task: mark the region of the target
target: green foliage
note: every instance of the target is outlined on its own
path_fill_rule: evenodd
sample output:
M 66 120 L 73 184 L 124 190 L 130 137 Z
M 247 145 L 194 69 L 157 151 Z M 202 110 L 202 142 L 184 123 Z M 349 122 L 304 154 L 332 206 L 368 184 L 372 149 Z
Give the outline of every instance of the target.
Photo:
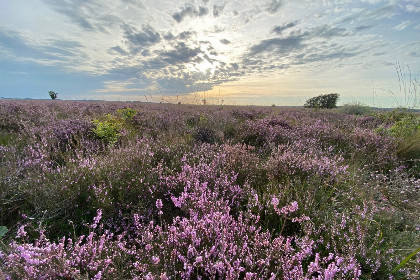
M 381 126 L 375 130 L 382 134 L 393 136 L 395 139 L 397 157 L 406 161 L 405 163 L 414 169 L 420 171 L 420 162 L 417 161 L 420 159 L 420 115 L 410 112 L 405 109 L 396 109 L 394 110 L 376 115 L 377 118 L 382 121 L 385 126 Z
M 413 114 L 407 114 L 402 117 L 392 126 L 389 129 L 390 134 L 396 137 L 409 137 L 415 134 L 416 132 L 420 127 L 420 118 L 417 116 Z
M 385 123 L 395 123 L 400 121 L 405 118 L 411 118 L 413 115 L 414 114 L 407 109 L 405 108 L 397 108 L 390 111 L 382 112 L 376 114 L 376 117 L 380 120 Z
M 51 99 L 55 100 L 57 97 L 58 93 L 56 93 L 53 91 L 49 91 L 49 96 L 50 94 Z
M 14 141 L 16 137 L 15 135 L 10 133 L 5 133 L 7 134 L 0 133 L 0 144 L 1 146 L 5 146 L 13 144 L 13 140 Z
M 117 142 L 120 135 L 119 132 L 119 126 L 115 119 L 109 114 L 108 113 L 107 119 L 103 121 L 98 120 L 94 120 L 93 123 L 95 126 L 95 128 L 93 128 L 93 131 L 97 137 L 107 144 L 109 144 L 113 145 Z
M 351 103 L 343 105 L 340 109 L 340 111 L 346 114 L 353 115 L 366 115 L 372 112 L 372 109 L 368 106 L 361 104 L 363 103 L 356 102 L 355 103 Z
M 397 155 L 399 158 L 408 159 L 420 159 L 420 130 L 419 130 L 414 134 L 412 135 L 407 137 L 401 138 L 399 144 L 398 143 Z
M 401 158 L 411 160 L 420 158 L 420 117 L 414 113 L 402 112 L 391 112 L 387 113 L 387 117 L 392 120 L 395 120 L 394 124 L 389 128 L 387 130 L 388 133 L 396 138 L 398 143 L 397 152 L 398 157 Z
M 396 266 L 392 272 L 394 273 L 398 271 L 399 269 L 405 265 L 406 265 L 406 263 L 418 253 L 420 252 L 420 247 L 419 247 L 409 255 L 403 260 L 401 262 L 398 266 Z
M 340 95 L 336 93 L 333 93 L 329 94 L 321 95 L 308 99 L 303 107 L 308 108 L 327 109 L 331 109 L 337 107 L 336 104 L 338 100 L 339 96 Z
M 132 121 L 134 117 L 138 112 L 138 110 L 131 108 L 127 108 L 123 109 L 117 109 L 117 115 L 108 114 L 105 118 L 101 119 L 94 120 L 93 123 L 95 127 L 93 131 L 97 138 L 101 139 L 104 143 L 113 145 L 119 141 L 121 135 L 120 131 L 126 131 L 131 129 L 130 121 Z
M 117 110 L 117 114 L 118 114 L 125 120 L 129 120 L 133 119 L 133 117 L 139 112 L 135 109 L 131 108 L 127 108 L 123 109 L 119 109 Z
M 208 118 L 204 115 L 201 115 L 199 119 L 199 125 L 207 125 L 209 122 Z
M 8 231 L 8 230 L 6 226 L 0 226 L 0 240 Z

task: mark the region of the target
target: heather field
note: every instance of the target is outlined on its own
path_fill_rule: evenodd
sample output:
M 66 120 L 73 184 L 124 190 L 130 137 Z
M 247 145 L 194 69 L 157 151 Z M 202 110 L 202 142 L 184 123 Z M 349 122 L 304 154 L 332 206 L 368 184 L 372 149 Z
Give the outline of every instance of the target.
M 105 102 L 0 100 L 0 279 L 420 279 L 420 114 L 406 110 L 378 111 L 357 104 L 329 110 L 317 110 L 301 108 L 211 106 Z

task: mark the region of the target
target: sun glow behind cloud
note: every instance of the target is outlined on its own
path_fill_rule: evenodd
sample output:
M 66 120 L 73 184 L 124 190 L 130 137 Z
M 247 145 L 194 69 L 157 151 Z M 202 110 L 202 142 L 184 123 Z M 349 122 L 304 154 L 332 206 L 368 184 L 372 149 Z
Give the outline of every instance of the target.
M 107 0 L 77 1 L 34 0 L 29 4 L 21 0 L 0 3 L 0 73 L 4 79 L 0 80 L 1 95 L 6 97 L 43 97 L 48 90 L 62 91 L 61 98 L 71 97 L 128 100 L 138 99 L 144 101 L 152 96 L 159 100 L 175 102 L 183 97 L 187 100 L 229 100 L 238 104 L 270 104 L 301 105 L 304 99 L 322 93 L 339 92 L 344 100 L 360 100 L 374 106 L 373 90 L 380 96 L 389 94 L 389 88 L 398 94 L 395 63 L 410 64 L 412 77 L 418 75 L 420 62 L 418 34 L 420 30 L 419 2 L 414 0 L 394 1 L 389 0 L 361 1 L 295 1 L 261 0 L 252 1 L 224 0 L 155 1 L 127 0 L 115 1 Z M 22 92 L 29 92 L 22 85 L 18 72 L 26 72 L 25 86 L 32 89 L 27 96 Z M 48 82 L 41 85 L 39 79 Z

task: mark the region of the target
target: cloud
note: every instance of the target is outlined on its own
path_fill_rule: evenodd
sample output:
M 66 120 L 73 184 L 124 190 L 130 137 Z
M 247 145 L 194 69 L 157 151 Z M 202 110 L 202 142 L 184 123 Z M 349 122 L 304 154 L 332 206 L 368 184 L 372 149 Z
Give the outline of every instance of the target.
M 145 8 L 144 4 L 139 0 L 122 0 L 122 2 L 136 6 L 140 8 Z
M 90 31 L 98 31 L 106 33 L 110 33 L 109 28 L 118 24 L 122 22 L 122 20 L 115 16 L 108 14 L 104 11 L 104 6 L 102 2 L 89 1 L 79 0 L 64 0 L 60 1 L 50 0 L 41 0 L 54 9 L 57 12 L 66 16 L 73 22 L 80 26 L 82 29 Z M 92 15 L 102 15 L 97 17 Z
M 342 60 L 340 59 L 350 58 L 356 56 L 362 52 L 357 49 L 353 49 L 345 48 L 341 46 L 336 46 L 330 45 L 326 47 L 316 47 L 306 51 L 300 55 L 295 57 L 296 59 L 293 64 L 305 64 L 315 62 L 323 62 L 337 59 Z
M 142 76 L 151 84 L 167 92 L 189 92 L 191 87 L 202 81 L 212 85 L 221 83 L 221 80 L 232 80 L 231 75 L 238 75 L 239 71 L 235 70 L 231 66 L 218 60 L 218 53 L 210 41 L 197 41 L 197 32 L 193 31 L 185 31 L 175 34 L 169 31 L 165 33 L 152 30 L 147 26 L 143 26 L 142 30 L 136 30 L 132 27 L 125 26 L 126 34 L 143 34 L 140 36 L 125 36 L 130 38 L 130 40 L 126 39 L 124 47 L 118 46 L 109 49 L 108 52 L 114 55 L 128 54 L 126 50 L 131 45 L 136 46 L 140 43 L 147 44 L 153 44 L 145 50 L 150 50 L 149 56 L 138 59 L 129 56 L 125 57 L 116 58 L 115 63 L 109 71 L 109 79 L 114 80 L 131 78 L 135 79 Z M 156 38 L 158 37 L 156 33 L 159 33 L 160 43 Z M 168 83 L 173 82 L 172 88 Z
M 82 8 L 85 1 L 76 1 L 66 0 L 58 2 L 59 1 L 49 0 L 42 0 L 46 3 L 50 5 L 53 9 L 62 14 L 68 17 L 77 24 L 84 29 L 93 30 L 94 28 L 93 26 L 85 15 L 83 11 L 84 9 Z
M 125 40 L 125 44 L 129 49 L 131 54 L 135 55 L 139 53 L 148 54 L 147 48 L 156 44 L 160 42 L 161 38 L 160 34 L 154 28 L 149 25 L 143 25 L 141 31 L 139 31 L 134 27 L 125 24 L 121 26 L 123 31 Z
M 9 53 L 11 53 L 19 57 L 24 57 L 26 58 L 31 57 L 46 58 L 44 53 L 43 53 L 35 46 L 29 43 L 29 41 L 25 38 L 18 32 L 13 31 L 5 29 L 5 30 L 0 29 L 0 49 Z
M 413 22 L 409 20 L 405 21 L 404 21 L 399 24 L 393 28 L 395 29 L 393 30 L 401 31 L 405 29 L 411 25 L 412 23 L 413 25 Z
M 297 25 L 298 23 L 298 21 L 292 21 L 285 24 L 281 25 L 280 25 L 273 27 L 272 32 L 277 34 L 279 35 L 285 30 L 293 27 Z
M 223 4 L 219 5 L 213 5 L 213 16 L 215 17 L 219 17 L 225 6 L 224 2 Z
M 352 32 L 344 28 L 334 27 L 332 27 L 326 24 L 323 25 L 315 28 L 313 28 L 310 32 L 311 36 L 316 37 L 326 38 L 339 37 L 343 37 L 353 35 Z
M 297 65 L 302 69 L 304 63 L 313 63 L 310 67 L 316 67 L 329 60 L 339 61 L 354 57 L 360 54 L 357 44 L 367 45 L 381 34 L 368 34 L 374 31 L 382 32 L 383 24 L 377 20 L 387 19 L 397 13 L 408 9 L 406 4 L 415 4 L 407 1 L 397 4 L 392 0 L 371 6 L 367 4 L 355 4 L 348 0 L 331 2 L 326 1 L 310 3 L 305 14 L 326 11 L 323 19 L 307 16 L 298 21 L 299 13 L 291 7 L 290 13 L 283 14 L 283 4 L 287 9 L 295 3 L 278 0 L 260 0 L 252 2 L 217 0 L 189 0 L 180 2 L 168 1 L 163 6 L 161 1 L 123 0 L 117 2 L 106 0 L 64 0 L 59 2 L 51 0 L 43 0 L 66 22 L 65 26 L 74 28 L 61 32 L 75 41 L 50 41 L 28 40 L 25 36 L 8 34 L 8 47 L 0 44 L 0 52 L 19 52 L 24 56 L 36 56 L 46 60 L 59 60 L 66 61 L 79 59 L 85 47 L 77 43 L 79 34 L 86 40 L 92 36 L 98 44 L 86 43 L 96 49 L 91 49 L 83 67 L 93 69 L 100 75 L 106 76 L 109 81 L 141 81 L 139 85 L 116 83 L 114 89 L 110 83 L 105 85 L 102 92 L 134 92 L 148 87 L 143 85 L 152 85 L 168 91 L 186 91 L 204 81 L 210 86 L 237 79 L 246 75 L 260 74 L 264 76 L 264 71 L 276 71 L 276 74 Z M 38 38 L 48 38 L 48 34 L 58 34 L 55 28 Z M 406 49 L 402 53 L 416 56 L 418 52 Z M 202 24 L 197 22 L 205 17 L 213 18 Z M 19 50 L 11 46 L 12 40 L 20 46 Z M 349 21 L 345 23 L 338 23 L 346 15 Z M 376 51 L 387 51 L 386 46 Z M 352 60 L 352 64 L 356 64 L 359 60 Z M 111 33 L 103 34 L 96 31 Z M 353 41 L 351 36 L 357 36 Z M 71 20 L 71 26 L 67 23 Z
M 71 41 L 55 39 L 45 41 L 43 45 L 40 49 L 42 52 L 56 57 L 56 59 L 69 60 L 78 60 L 89 57 L 84 53 L 83 46 L 79 42 L 75 41 Z
M 229 40 L 225 39 L 221 39 L 220 42 L 225 45 L 227 45 L 231 43 Z
M 189 93 L 192 91 L 191 88 L 192 83 L 190 83 L 188 77 L 177 78 L 173 77 L 162 77 L 164 78 L 157 79 L 156 84 L 157 82 L 158 88 L 163 90 L 163 92 L 170 95 L 176 93 L 176 92 L 181 93 Z
M 273 14 L 277 12 L 280 8 L 282 5 L 281 0 L 270 0 L 266 9 L 267 12 L 268 10 L 268 12 Z
M 176 40 L 183 41 L 188 41 L 192 40 L 193 37 L 197 35 L 197 32 L 193 31 L 183 31 L 175 36 L 170 32 L 169 32 L 163 36 L 165 40 L 172 41 Z
M 187 5 L 183 7 L 180 12 L 177 12 L 172 15 L 172 17 L 175 21 L 179 23 L 183 21 L 186 16 L 195 17 L 201 17 L 207 15 L 209 11 L 206 7 L 200 6 L 198 9 L 198 11 L 194 6 L 188 5 Z
M 115 80 L 111 81 L 106 81 L 104 82 L 105 88 L 99 89 L 94 90 L 93 92 L 100 93 L 112 93 L 119 92 L 117 93 L 126 92 L 124 93 L 131 92 L 138 92 L 138 93 L 142 92 L 144 93 L 147 89 L 147 88 L 144 84 L 143 87 L 137 87 L 140 85 L 137 83 L 132 82 L 134 81 L 124 81 Z
M 407 56 L 415 58 L 420 57 L 420 41 L 413 41 L 403 46 L 402 48 L 406 54 Z
M 354 30 L 357 32 L 359 32 L 370 29 L 371 28 L 373 27 L 370 25 L 363 25 L 356 27 Z
M 362 0 L 362 2 L 365 2 L 371 4 L 377 4 L 383 1 L 384 0 Z
M 320 63 L 332 60 L 339 60 L 356 56 L 363 52 L 357 47 L 344 47 L 338 38 L 350 36 L 354 36 L 356 33 L 345 28 L 335 27 L 327 24 L 304 30 L 298 30 L 291 32 L 286 36 L 283 35 L 283 30 L 296 26 L 293 22 L 271 29 L 275 33 L 279 32 L 278 37 L 262 40 L 258 43 L 250 47 L 247 53 L 243 56 L 242 60 L 243 68 L 249 72 L 261 72 L 287 69 L 295 65 L 302 65 L 307 63 L 320 62 Z
M 125 50 L 121 48 L 123 47 L 117 46 L 109 48 L 107 52 L 112 55 L 113 54 L 118 54 L 125 55 L 123 56 L 130 54 Z
M 366 19 L 373 20 L 380 20 L 386 18 L 391 18 L 396 14 L 396 10 L 394 5 L 386 5 L 388 6 L 381 7 L 373 11 L 367 13 L 366 15 Z
M 83 50 L 83 46 L 79 42 L 73 41 L 55 39 L 38 42 L 33 41 L 25 37 L 15 30 L 4 29 L 0 29 L 0 50 L 14 56 L 18 60 L 29 60 L 37 61 L 42 64 L 63 63 L 86 58 L 86 55 Z
M 369 22 L 370 25 L 375 21 L 379 21 L 385 19 L 389 19 L 393 17 L 397 14 L 395 5 L 387 5 L 371 10 L 372 9 L 360 8 L 356 9 L 337 21 L 337 24 L 346 24 L 356 22 Z
M 176 65 L 188 63 L 197 59 L 199 53 L 200 55 L 201 51 L 202 50 L 198 47 L 191 47 L 187 46 L 184 42 L 179 42 L 172 50 L 168 51 L 161 51 L 158 53 L 158 57 L 163 61 L 168 64 L 172 65 Z
M 302 36 L 292 36 L 285 38 L 275 38 L 262 40 L 261 42 L 251 47 L 250 50 L 249 55 L 254 56 L 266 52 L 270 52 L 281 53 L 286 54 L 295 50 L 303 48 L 305 46 L 303 45 L 304 37 Z
M 405 9 L 407 12 L 414 13 L 420 13 L 420 6 L 415 6 L 411 4 L 407 4 L 406 6 L 405 4 Z
M 420 51 L 418 50 L 414 50 L 409 52 L 408 51 L 408 56 L 413 57 L 420 57 Z
M 341 37 L 350 36 L 354 34 L 352 32 L 344 28 L 332 27 L 326 24 L 304 31 L 300 30 L 293 32 L 288 36 L 284 37 L 280 37 L 262 40 L 257 44 L 251 47 L 249 54 L 253 56 L 266 52 L 270 52 L 286 54 L 290 52 L 304 48 L 305 46 L 304 42 L 313 39 L 330 39 L 336 37 Z M 282 28 L 289 28 L 296 25 L 293 23 L 289 23 L 278 28 L 281 34 Z M 290 27 L 286 27 L 288 24 Z M 272 30 L 276 29 L 276 27 Z
M 220 33 L 225 31 L 226 29 L 226 27 L 221 25 L 214 25 L 209 31 L 209 32 L 214 33 Z

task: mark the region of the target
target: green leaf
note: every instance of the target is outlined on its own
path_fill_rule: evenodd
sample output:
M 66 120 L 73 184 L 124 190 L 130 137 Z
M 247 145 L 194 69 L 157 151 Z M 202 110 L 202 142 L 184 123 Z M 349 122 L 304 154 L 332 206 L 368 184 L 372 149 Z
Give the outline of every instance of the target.
M 392 272 L 393 273 L 395 273 L 397 271 L 403 266 L 413 257 L 418 253 L 420 252 L 420 247 L 419 247 L 409 255 L 403 260 L 402 260 L 400 264 L 395 267 Z
M 0 240 L 8 231 L 8 230 L 6 226 L 0 226 Z

